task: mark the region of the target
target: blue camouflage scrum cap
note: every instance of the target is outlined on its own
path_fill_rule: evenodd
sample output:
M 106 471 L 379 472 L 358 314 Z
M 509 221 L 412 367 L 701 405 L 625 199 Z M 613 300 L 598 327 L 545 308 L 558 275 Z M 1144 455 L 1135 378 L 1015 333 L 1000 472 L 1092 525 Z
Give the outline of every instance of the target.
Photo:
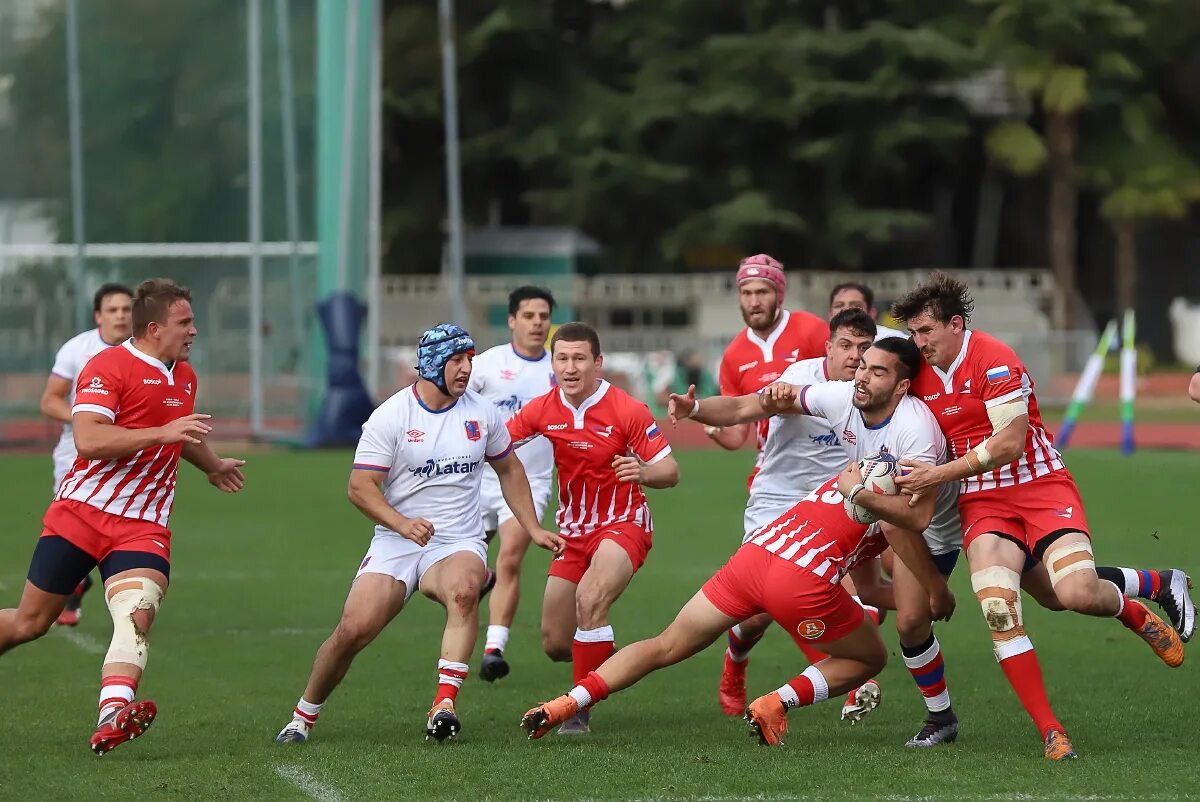
M 445 368 L 450 359 L 457 354 L 467 352 L 475 354 L 475 343 L 468 332 L 461 327 L 450 323 L 440 323 L 424 333 L 417 344 L 418 368 L 420 378 L 433 382 L 443 393 L 450 395 L 445 380 Z

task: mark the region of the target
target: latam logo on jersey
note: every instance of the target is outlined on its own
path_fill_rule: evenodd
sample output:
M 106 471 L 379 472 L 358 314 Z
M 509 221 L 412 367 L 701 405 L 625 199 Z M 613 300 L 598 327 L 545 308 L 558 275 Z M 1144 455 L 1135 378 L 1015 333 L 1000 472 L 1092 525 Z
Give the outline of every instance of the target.
M 840 442 L 836 435 L 832 432 L 820 435 L 809 435 L 810 439 L 814 444 L 826 446 L 840 446 Z
M 469 474 L 475 472 L 483 460 L 471 460 L 459 458 L 444 458 L 442 459 L 428 459 L 424 465 L 408 469 L 413 475 L 422 478 L 454 474 Z
M 88 386 L 80 390 L 81 394 L 87 393 L 104 395 L 106 396 L 110 394 L 109 390 L 108 390 L 103 387 L 103 383 L 100 377 L 97 376 L 92 378 Z
M 474 420 L 469 420 L 464 422 L 464 426 L 466 434 L 468 440 L 473 441 L 478 441 L 481 436 L 481 429 L 478 421 Z
M 521 409 L 523 405 L 521 400 L 515 395 L 510 395 L 510 397 L 495 402 L 498 407 L 511 413 L 515 413 Z

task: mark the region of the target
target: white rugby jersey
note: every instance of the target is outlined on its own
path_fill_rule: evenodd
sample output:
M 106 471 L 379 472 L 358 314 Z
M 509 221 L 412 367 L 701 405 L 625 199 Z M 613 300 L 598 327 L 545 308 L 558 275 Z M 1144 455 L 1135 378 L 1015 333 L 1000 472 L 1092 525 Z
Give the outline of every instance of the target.
M 861 459 L 874 453 L 885 451 L 900 459 L 918 460 L 936 465 L 947 461 L 948 450 L 946 440 L 932 412 L 923 402 L 911 395 L 904 396 L 891 417 L 876 427 L 867 426 L 860 410 L 853 405 L 853 382 L 839 381 L 805 386 L 800 390 L 799 405 L 806 414 L 819 416 L 830 422 L 851 459 Z M 941 554 L 961 548 L 962 532 L 956 504 L 958 489 L 956 483 L 947 483 L 941 486 L 931 522 L 924 536 L 932 554 Z
M 910 336 L 907 331 L 903 331 L 879 324 L 876 325 L 877 333 L 875 339 L 877 341 L 891 337 L 897 337 L 909 340 Z
M 768 431 L 761 454 L 760 467 L 751 484 L 745 522 L 747 532 L 775 519 L 802 498 L 841 471 L 848 459 L 837 434 L 828 421 L 820 417 L 804 415 L 779 415 L 769 418 Z M 777 381 L 800 385 L 822 384 L 828 381 L 827 360 L 822 357 L 799 361 L 788 367 Z
M 479 501 L 484 459 L 501 459 L 513 449 L 501 409 L 470 388 L 451 406 L 442 410 L 430 410 L 419 400 L 415 384 L 396 393 L 377 408 L 365 424 L 354 458 L 354 468 L 387 472 L 381 488 L 389 504 L 407 518 L 421 517 L 434 524 L 432 543 L 484 537 Z M 398 534 L 377 524 L 376 534 Z
M 515 415 L 525 404 L 546 393 L 556 385 L 549 352 L 545 351 L 539 359 L 530 359 L 519 354 L 510 342 L 487 350 L 474 358 L 469 386 L 499 407 L 505 421 Z M 545 438 L 537 438 L 518 449 L 517 454 L 531 483 L 540 482 L 549 483 L 553 473 L 554 461 L 551 443 Z M 490 466 L 485 466 L 483 482 L 498 487 L 498 478 Z
M 83 332 L 73 337 L 61 346 L 57 353 L 51 370 L 52 374 L 70 382 L 70 389 L 66 399 L 69 408 L 74 405 L 76 391 L 76 382 L 84 366 L 94 355 L 116 344 L 107 343 L 101 336 L 99 328 L 93 328 Z M 54 459 L 56 464 L 65 464 L 68 468 L 77 455 L 71 425 L 63 423 L 63 428 L 59 441 L 54 450 Z

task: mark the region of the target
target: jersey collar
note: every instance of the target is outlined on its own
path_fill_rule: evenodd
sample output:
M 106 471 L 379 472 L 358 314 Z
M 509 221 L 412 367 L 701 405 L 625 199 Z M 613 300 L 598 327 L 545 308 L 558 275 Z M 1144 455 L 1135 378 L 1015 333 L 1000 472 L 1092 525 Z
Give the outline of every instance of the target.
M 790 319 L 790 311 L 784 308 L 779 316 L 778 322 L 766 339 L 761 338 L 749 327 L 745 328 L 748 341 L 760 348 L 764 362 L 769 362 L 774 359 L 773 352 L 774 346 L 786 328 Z
M 947 371 L 943 372 L 941 369 L 934 365 L 930 365 L 933 370 L 942 382 L 946 393 L 948 394 L 952 393 L 954 375 L 965 359 L 971 337 L 972 331 L 968 329 L 964 333 L 964 339 L 959 353 Z
M 540 362 L 545 359 L 547 353 L 544 349 L 540 355 L 536 357 L 528 357 L 522 354 L 515 348 L 515 344 L 510 343 L 510 347 L 514 355 L 523 361 L 535 363 Z
M 562 404 L 567 410 L 573 413 L 574 419 L 574 428 L 578 429 L 583 428 L 583 420 L 587 410 L 599 403 L 604 397 L 611 386 L 606 380 L 601 379 L 598 389 L 591 395 L 577 408 L 570 403 L 561 387 L 559 389 L 559 397 Z
M 141 361 L 155 368 L 161 372 L 167 377 L 168 385 L 174 386 L 173 366 L 169 368 L 167 365 L 157 358 L 145 353 L 134 346 L 132 338 L 122 343 L 120 347 L 123 347 Z

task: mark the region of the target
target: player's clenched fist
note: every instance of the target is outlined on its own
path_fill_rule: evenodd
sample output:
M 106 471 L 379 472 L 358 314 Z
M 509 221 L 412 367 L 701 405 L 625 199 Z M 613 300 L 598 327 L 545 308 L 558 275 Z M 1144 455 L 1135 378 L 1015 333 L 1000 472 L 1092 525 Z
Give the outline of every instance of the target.
M 434 534 L 434 527 L 432 523 L 425 519 L 421 518 L 409 518 L 396 530 L 400 535 L 422 546 L 426 545 Z
M 207 414 L 193 413 L 174 420 L 159 429 L 159 442 L 165 445 L 180 443 L 188 443 L 199 444 L 206 435 L 211 431 L 212 427 L 204 422 L 212 417 Z
M 538 528 L 529 532 L 531 538 L 538 546 L 551 552 L 553 555 L 558 556 L 565 550 L 565 541 L 560 534 L 540 528 Z
M 682 419 L 688 418 L 692 413 L 696 404 L 695 391 L 695 385 L 690 385 L 686 394 L 671 393 L 668 398 L 668 415 L 672 423 L 675 424 Z
M 614 458 L 612 465 L 617 475 L 618 481 L 628 483 L 643 483 L 644 477 L 643 464 L 637 457 L 631 456 L 619 456 Z
M 784 382 L 779 382 L 770 385 L 763 389 L 759 395 L 760 403 L 764 411 L 773 414 L 789 411 L 795 406 L 797 395 L 797 386 Z

